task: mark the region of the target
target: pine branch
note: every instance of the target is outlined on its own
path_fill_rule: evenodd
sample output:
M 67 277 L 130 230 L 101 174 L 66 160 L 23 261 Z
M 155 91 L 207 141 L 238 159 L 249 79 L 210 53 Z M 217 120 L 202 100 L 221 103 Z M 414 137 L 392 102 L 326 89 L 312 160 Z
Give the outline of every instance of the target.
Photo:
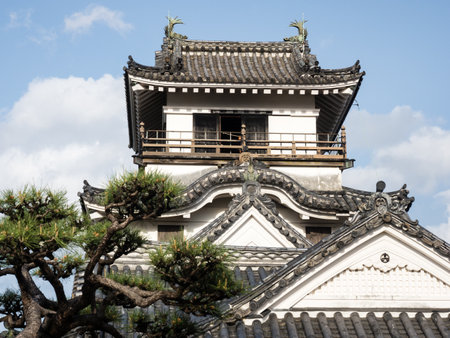
M 0 277 L 3 276 L 10 275 L 14 275 L 15 271 L 14 268 L 2 268 L 4 269 L 0 269 Z
M 125 297 L 133 303 L 133 306 L 146 307 L 154 303 L 159 300 L 163 300 L 163 301 L 176 299 L 180 297 L 180 293 L 176 291 L 168 290 L 147 291 L 139 289 L 138 287 L 130 287 L 119 283 L 111 279 L 98 275 L 91 275 L 89 278 L 92 283 L 110 290 L 116 291 L 121 295 Z
M 66 298 L 63 285 L 58 277 L 58 274 L 56 274 L 52 271 L 47 263 L 43 260 L 37 260 L 36 263 L 37 265 L 40 269 L 42 273 L 52 286 L 55 292 L 57 299 L 58 302 L 62 304 L 67 304 L 67 298 Z M 54 263 L 53 261 L 53 264 L 58 265 Z

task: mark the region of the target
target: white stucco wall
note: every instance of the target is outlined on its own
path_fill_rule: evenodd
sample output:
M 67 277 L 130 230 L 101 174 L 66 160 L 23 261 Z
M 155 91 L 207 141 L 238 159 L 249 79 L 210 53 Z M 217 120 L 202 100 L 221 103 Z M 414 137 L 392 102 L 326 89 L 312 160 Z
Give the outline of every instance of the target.
M 275 168 L 276 170 L 281 172 L 289 176 L 296 181 L 305 188 L 310 190 L 333 191 L 337 191 L 342 190 L 342 173 L 339 168 L 313 167 L 298 167 L 288 166 L 284 167 L 280 166 Z
M 157 241 L 158 237 L 158 230 L 157 232 L 158 225 L 180 225 L 184 227 L 184 238 L 190 238 L 214 220 L 227 209 L 228 204 L 231 200 L 232 196 L 223 196 L 225 197 L 220 197 L 214 200 L 214 203 L 209 203 L 198 211 L 191 213 L 187 213 L 183 216 L 170 217 L 170 218 L 163 217 L 155 220 L 141 221 L 133 223 L 133 226 L 139 228 L 147 240 Z
M 165 113 L 164 119 L 166 123 L 166 130 L 169 131 L 166 136 L 167 138 L 172 139 L 177 139 L 177 141 L 169 141 L 168 144 L 178 144 L 189 145 L 191 144 L 190 140 L 191 140 L 193 136 L 192 131 L 193 121 L 193 117 L 191 113 L 181 112 L 175 112 Z M 171 152 L 191 152 L 191 149 L 187 147 L 185 148 L 181 147 L 179 148 L 171 148 Z
M 295 246 L 273 226 L 274 225 L 253 207 L 245 212 L 239 219 L 218 238 L 217 243 L 219 244 L 233 246 L 256 247 L 294 248 Z
M 319 113 L 313 110 L 278 110 L 273 112 L 273 115 L 268 117 L 268 122 L 269 140 L 273 141 L 269 146 L 290 147 L 291 149 L 286 149 L 272 150 L 271 154 L 284 154 L 288 155 L 292 154 L 292 147 L 315 147 L 316 133 L 316 120 Z M 296 150 L 295 154 L 314 154 L 316 151 L 306 150 Z M 314 141 L 312 142 L 306 142 L 304 141 Z M 279 143 L 275 141 L 280 141 Z
M 155 164 L 147 165 L 144 169 L 148 172 L 154 170 L 156 170 L 169 175 L 176 181 L 180 183 L 185 186 L 187 186 L 203 175 L 209 172 L 217 169 L 217 166 L 211 165 L 180 165 L 175 163 L 173 164 Z

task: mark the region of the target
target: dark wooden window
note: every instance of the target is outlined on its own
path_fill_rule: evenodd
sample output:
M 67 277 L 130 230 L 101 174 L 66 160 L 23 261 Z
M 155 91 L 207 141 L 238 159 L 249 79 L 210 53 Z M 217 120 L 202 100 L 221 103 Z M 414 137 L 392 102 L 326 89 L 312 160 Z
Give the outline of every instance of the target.
M 163 242 L 168 242 L 172 240 L 173 239 L 178 238 L 182 239 L 183 237 L 183 226 L 177 225 L 158 225 L 158 241 Z
M 220 131 L 221 145 L 230 146 L 236 146 L 241 147 L 241 126 L 242 124 L 240 115 L 229 114 L 225 115 L 220 115 Z M 233 148 L 227 147 L 229 148 L 221 148 L 221 153 L 239 153 L 241 149 L 237 148 Z
M 251 146 L 262 147 L 258 149 L 250 149 L 250 153 L 265 153 L 266 151 L 265 146 L 267 146 L 267 143 L 261 142 L 254 142 L 260 140 L 268 140 L 267 132 L 268 128 L 267 127 L 267 115 L 248 115 L 243 117 L 243 122 L 246 126 L 247 140 L 248 140 L 247 145 L 251 147 Z
M 241 132 L 242 124 L 246 124 L 246 129 L 248 146 L 261 147 L 258 149 L 251 149 L 250 152 L 257 153 L 266 153 L 266 143 L 262 142 L 254 142 L 260 140 L 267 140 L 268 121 L 267 114 L 249 114 L 227 113 L 221 113 L 218 110 L 218 113 L 210 114 L 194 114 L 194 137 L 196 140 L 195 152 L 210 153 L 210 152 L 233 153 L 238 153 L 243 149 L 233 148 L 229 146 L 242 146 L 241 137 Z M 218 148 L 210 147 L 201 147 L 201 145 L 213 146 L 218 146 Z M 219 139 L 222 141 L 213 141 Z M 221 145 L 226 147 L 220 147 Z
M 198 140 L 217 140 L 217 116 L 205 114 L 194 115 L 194 138 Z M 217 151 L 213 148 L 201 147 L 196 147 L 194 152 L 208 153 Z M 196 145 L 214 145 L 217 143 L 213 141 L 196 141 Z
M 331 234 L 331 227 L 306 226 L 306 238 L 312 242 L 314 244 L 318 243 L 320 241 Z

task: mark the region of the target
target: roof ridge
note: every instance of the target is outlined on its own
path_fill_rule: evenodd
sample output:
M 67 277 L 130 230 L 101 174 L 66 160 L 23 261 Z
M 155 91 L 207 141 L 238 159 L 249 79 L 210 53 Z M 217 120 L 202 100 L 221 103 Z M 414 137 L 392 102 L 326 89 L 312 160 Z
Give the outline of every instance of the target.
M 222 43 L 243 44 L 292 44 L 301 44 L 300 42 L 286 41 L 244 41 L 224 40 L 200 40 L 188 39 L 184 39 L 182 40 L 178 40 L 182 42 L 195 43 Z

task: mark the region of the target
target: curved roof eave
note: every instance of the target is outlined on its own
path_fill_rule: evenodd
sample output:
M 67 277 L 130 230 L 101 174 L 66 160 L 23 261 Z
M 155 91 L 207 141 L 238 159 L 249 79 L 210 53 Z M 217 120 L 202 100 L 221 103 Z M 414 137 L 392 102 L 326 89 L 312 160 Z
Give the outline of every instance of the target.
M 331 216 L 335 217 L 335 213 L 349 212 L 357 210 L 357 204 L 361 203 L 366 196 L 360 196 L 356 194 L 346 195 L 344 190 L 342 191 L 331 192 L 327 195 L 308 190 L 303 187 L 296 181 L 285 174 L 275 170 L 266 167 L 260 162 L 255 161 L 252 168 L 255 179 L 261 186 L 263 190 L 271 188 L 271 195 L 279 195 L 284 202 L 297 209 L 302 213 L 306 215 L 319 216 Z M 178 207 L 163 216 L 170 217 L 192 212 L 197 210 L 207 203 L 211 202 L 214 198 L 228 190 L 231 193 L 240 193 L 240 188 L 246 181 L 246 176 L 249 170 L 249 165 L 228 165 L 205 174 L 188 186 L 178 201 Z
M 173 87 L 178 88 L 203 88 L 207 87 L 218 88 L 239 88 L 246 89 L 244 88 L 279 89 L 300 89 L 307 90 L 322 89 L 326 90 L 339 89 L 345 89 L 354 86 L 356 86 L 360 83 L 364 73 L 353 79 L 340 82 L 334 82 L 323 84 L 324 83 L 314 84 L 302 84 L 264 83 L 244 83 L 222 82 L 197 82 L 169 81 L 171 80 L 164 81 L 151 79 L 144 77 L 127 73 L 130 80 L 151 86 L 155 86 L 167 88 Z

